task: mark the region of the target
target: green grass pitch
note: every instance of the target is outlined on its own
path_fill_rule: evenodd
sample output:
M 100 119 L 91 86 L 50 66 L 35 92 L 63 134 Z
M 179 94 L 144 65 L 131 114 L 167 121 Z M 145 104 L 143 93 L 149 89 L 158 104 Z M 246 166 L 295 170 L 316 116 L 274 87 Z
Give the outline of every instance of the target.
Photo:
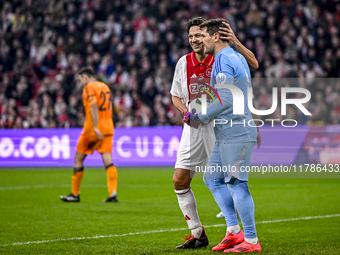
M 172 183 L 173 170 L 169 168 L 119 168 L 118 193 L 119 203 L 102 203 L 107 196 L 105 171 L 101 168 L 86 168 L 83 180 L 80 203 L 63 203 L 58 196 L 69 194 L 72 171 L 64 168 L 54 169 L 1 169 L 0 171 L 0 254 L 213 254 L 211 248 L 222 240 L 225 234 L 224 220 L 214 217 L 220 211 L 210 192 L 204 184 L 200 175 L 193 179 L 192 188 L 196 197 L 200 218 L 211 243 L 206 249 L 192 251 L 174 250 L 176 246 L 184 242 L 183 238 L 190 232 L 178 206 Z M 254 178 L 249 181 L 250 190 L 255 201 L 257 230 L 263 250 L 262 254 L 340 254 L 340 179 L 310 179 Z

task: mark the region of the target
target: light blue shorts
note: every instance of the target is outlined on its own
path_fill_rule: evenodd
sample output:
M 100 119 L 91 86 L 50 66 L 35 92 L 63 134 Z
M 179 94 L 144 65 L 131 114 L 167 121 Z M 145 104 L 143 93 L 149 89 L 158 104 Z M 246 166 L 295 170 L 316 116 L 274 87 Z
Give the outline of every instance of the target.
M 235 143 L 220 141 L 216 141 L 211 155 L 209 159 L 208 164 L 204 172 L 204 178 L 224 178 L 226 183 L 233 177 L 241 181 L 247 181 L 249 172 L 250 161 L 253 147 L 255 143 L 253 142 L 247 142 Z

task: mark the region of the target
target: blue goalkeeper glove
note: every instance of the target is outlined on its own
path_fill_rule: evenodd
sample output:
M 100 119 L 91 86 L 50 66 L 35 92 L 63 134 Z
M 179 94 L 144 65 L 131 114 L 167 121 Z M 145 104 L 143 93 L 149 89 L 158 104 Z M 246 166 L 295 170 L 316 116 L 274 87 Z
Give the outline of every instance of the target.
M 201 123 L 201 120 L 199 119 L 197 114 L 194 114 L 187 111 L 185 111 L 183 112 L 184 116 L 183 121 L 188 125 L 193 128 L 198 129 L 198 127 Z

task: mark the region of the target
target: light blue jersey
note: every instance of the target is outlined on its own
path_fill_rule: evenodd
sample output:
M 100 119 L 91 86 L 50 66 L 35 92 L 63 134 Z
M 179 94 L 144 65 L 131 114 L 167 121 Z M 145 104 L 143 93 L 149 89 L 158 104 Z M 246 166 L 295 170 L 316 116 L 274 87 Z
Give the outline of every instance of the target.
M 244 57 L 229 46 L 220 51 L 216 56 L 212 71 L 211 86 L 215 88 L 223 104 L 221 104 L 216 94 L 214 96 L 217 104 L 213 103 L 207 107 L 207 114 L 200 113 L 198 116 L 201 121 L 206 121 L 216 117 L 215 134 L 217 141 L 240 142 L 256 142 L 257 132 L 251 113 L 248 107 L 248 87 L 251 87 L 251 77 L 248 65 Z M 226 88 L 216 88 L 216 83 L 231 85 L 235 85 L 242 91 L 244 100 L 244 115 L 234 115 L 233 112 L 234 107 L 232 94 L 230 90 Z M 222 121 L 217 121 L 218 119 Z
M 244 229 L 245 241 L 253 240 L 257 241 L 257 235 L 255 226 L 254 207 L 254 203 L 248 188 L 248 172 L 253 146 L 256 140 L 257 132 L 251 113 L 248 107 L 248 89 L 251 85 L 249 68 L 244 57 L 229 46 L 220 51 L 216 56 L 212 71 L 211 86 L 215 88 L 218 95 L 214 95 L 216 103 L 211 103 L 207 108 L 206 114 L 201 113 L 197 114 L 201 121 L 206 121 L 215 117 L 215 132 L 216 140 L 215 145 L 207 166 L 207 170 L 204 174 L 204 182 L 212 193 L 217 203 L 225 216 L 228 227 L 234 226 L 238 226 L 238 221 L 235 210 L 235 204 L 239 213 Z M 233 110 L 238 110 L 244 106 L 244 111 L 242 115 L 233 114 Z M 217 84 L 221 84 L 230 88 L 217 88 Z M 218 119 L 223 120 L 224 124 L 216 124 Z M 234 94 L 239 93 L 238 97 L 233 98 L 231 90 Z M 221 102 L 218 99 L 219 95 Z

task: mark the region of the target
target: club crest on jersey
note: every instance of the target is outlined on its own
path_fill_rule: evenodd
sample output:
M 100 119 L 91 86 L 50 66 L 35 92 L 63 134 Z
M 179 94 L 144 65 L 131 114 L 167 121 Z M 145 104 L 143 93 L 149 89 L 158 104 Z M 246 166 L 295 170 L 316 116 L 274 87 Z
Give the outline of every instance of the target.
M 212 72 L 212 68 L 210 67 L 206 69 L 205 73 L 206 77 L 211 77 Z

